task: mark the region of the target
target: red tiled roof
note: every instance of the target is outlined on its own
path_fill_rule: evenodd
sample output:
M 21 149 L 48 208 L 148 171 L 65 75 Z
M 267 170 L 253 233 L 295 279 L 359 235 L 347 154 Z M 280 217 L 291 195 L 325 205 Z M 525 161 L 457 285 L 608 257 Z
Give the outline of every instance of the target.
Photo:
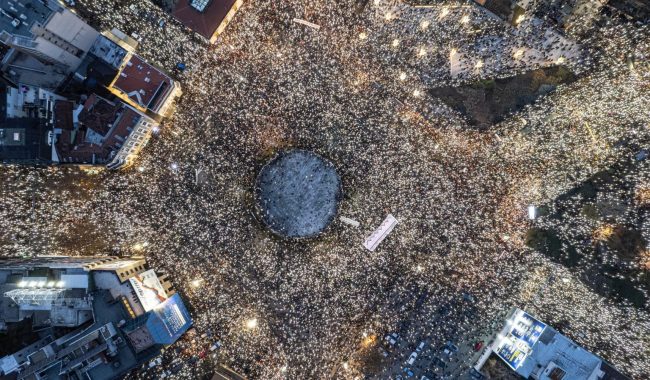
M 135 111 L 128 107 L 124 107 L 123 110 L 122 116 L 110 135 L 108 136 L 104 142 L 104 146 L 106 146 L 116 150 L 119 149 L 116 144 L 123 144 L 132 131 L 133 130 L 129 131 L 128 128 L 133 128 L 134 126 L 141 116 Z M 121 140 L 116 136 L 120 136 L 122 138 Z
M 177 19 L 184 25 L 198 33 L 207 39 L 211 38 L 234 4 L 237 0 L 212 0 L 202 12 L 191 6 L 191 0 L 178 0 L 172 12 L 173 16 Z
M 124 67 L 113 85 L 113 87 L 125 93 L 132 100 L 136 103 L 155 112 L 158 108 L 161 102 L 172 89 L 172 79 L 158 69 L 150 65 L 137 55 L 133 55 Z
M 73 118 L 72 116 L 74 103 L 70 101 L 56 100 L 54 108 L 54 128 L 60 128 L 66 130 L 72 130 L 74 126 L 73 123 Z
M 122 107 L 122 103 L 114 104 L 92 93 L 88 98 L 84 104 L 84 108 L 79 115 L 79 121 L 89 128 L 102 135 L 105 135 L 109 130 L 117 117 L 119 112 Z
M 92 163 L 94 157 L 96 163 L 105 163 L 111 156 L 111 152 L 119 150 L 130 134 L 141 116 L 138 112 L 120 102 L 113 105 L 101 97 L 92 94 L 88 98 L 79 119 L 89 128 L 93 129 L 104 136 L 104 142 L 100 145 L 92 144 L 85 141 L 85 134 L 84 130 L 77 131 L 72 142 L 73 133 L 72 128 L 67 129 L 62 126 L 58 127 L 63 129 L 56 142 L 56 148 L 62 162 L 77 163 Z M 72 118 L 73 107 L 71 102 L 58 102 L 55 105 L 56 119 Z M 107 116 L 112 116 L 110 123 L 118 122 L 113 129 L 100 131 L 100 127 L 106 125 Z M 68 105 L 58 103 L 71 103 Z

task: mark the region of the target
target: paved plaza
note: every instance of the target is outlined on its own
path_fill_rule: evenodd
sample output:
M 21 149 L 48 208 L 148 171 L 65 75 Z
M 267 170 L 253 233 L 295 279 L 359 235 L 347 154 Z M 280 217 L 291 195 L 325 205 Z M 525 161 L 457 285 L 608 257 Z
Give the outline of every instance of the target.
M 215 45 L 207 45 L 149 1 L 78 0 L 78 13 L 99 26 L 139 33 L 141 56 L 175 75 L 184 89 L 174 113 L 143 151 L 135 165 L 124 171 L 85 171 L 70 167 L 31 168 L 14 166 L 0 168 L 0 250 L 7 255 L 139 254 L 171 274 L 190 311 L 196 330 L 165 353 L 164 365 L 135 373 L 132 378 L 199 378 L 211 364 L 222 363 L 253 379 L 383 379 L 403 376 L 409 354 L 424 340 L 428 358 L 409 367 L 422 377 L 428 370 L 448 379 L 465 377 L 477 353 L 474 344 L 489 337 L 511 307 L 524 308 L 550 324 L 567 321 L 563 333 L 636 379 L 650 376 L 648 310 L 599 295 L 581 276 L 580 266 L 569 268 L 526 246 L 526 231 L 542 222 L 528 219 L 528 205 L 547 205 L 590 176 L 633 154 L 650 141 L 650 88 L 647 67 L 640 58 L 632 66 L 626 56 L 648 58 L 650 50 L 648 27 L 607 25 L 588 37 L 561 36 L 550 25 L 525 22 L 517 28 L 472 3 L 445 1 L 430 7 L 415 7 L 399 1 L 372 0 L 358 13 L 354 1 L 246 1 Z M 256 216 L 256 179 L 265 166 L 278 152 L 305 149 L 329 160 L 340 179 L 342 194 L 335 217 L 323 232 L 310 239 L 281 239 Z M 469 127 L 463 115 L 427 93 L 431 87 L 458 86 L 489 78 L 513 76 L 534 68 L 563 64 L 581 77 L 481 132 Z M 361 243 L 391 213 L 400 223 L 373 253 Z M 433 364 L 448 340 L 460 349 L 446 370 L 434 370 Z M 389 333 L 399 333 L 399 348 L 388 350 L 382 342 Z M 639 171 L 638 183 L 649 183 L 648 171 Z M 358 227 L 341 222 L 339 215 L 360 222 Z M 590 231 L 597 227 L 583 217 L 581 226 Z M 296 18 L 307 20 L 320 28 L 294 22 Z M 157 19 L 169 20 L 162 29 Z

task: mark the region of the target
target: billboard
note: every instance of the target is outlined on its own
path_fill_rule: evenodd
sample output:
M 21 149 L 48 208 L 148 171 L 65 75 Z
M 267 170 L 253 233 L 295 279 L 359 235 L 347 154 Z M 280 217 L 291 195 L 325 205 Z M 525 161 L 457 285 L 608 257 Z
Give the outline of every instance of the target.
M 515 371 L 520 367 L 532 351 L 533 347 L 537 342 L 545 329 L 546 325 L 521 310 L 517 310 L 507 322 L 505 335 L 499 336 L 495 346 L 495 353 L 510 366 Z
M 129 278 L 132 287 L 145 312 L 151 310 L 163 302 L 168 298 L 166 293 L 153 269 L 151 269 Z
M 148 330 L 156 343 L 168 345 L 174 343 L 181 335 L 187 331 L 192 324 L 191 317 L 182 300 L 178 294 L 174 295 L 161 304 L 151 312 L 147 320 L 146 325 Z

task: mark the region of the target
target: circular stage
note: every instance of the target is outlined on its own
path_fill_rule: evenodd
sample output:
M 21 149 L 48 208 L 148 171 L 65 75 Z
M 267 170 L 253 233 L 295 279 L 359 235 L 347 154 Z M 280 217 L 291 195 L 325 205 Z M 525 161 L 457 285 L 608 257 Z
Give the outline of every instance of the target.
M 319 234 L 329 225 L 336 215 L 342 192 L 340 179 L 332 163 L 316 154 L 305 150 L 291 150 L 278 155 L 263 167 L 257 178 L 256 187 L 256 200 L 259 213 L 265 224 L 275 233 L 283 237 L 296 238 L 310 237 Z

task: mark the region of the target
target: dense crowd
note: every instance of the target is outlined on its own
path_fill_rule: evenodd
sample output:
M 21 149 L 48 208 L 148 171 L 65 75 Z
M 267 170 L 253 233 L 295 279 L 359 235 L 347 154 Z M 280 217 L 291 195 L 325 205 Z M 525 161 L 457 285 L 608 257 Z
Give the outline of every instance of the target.
M 79 12 L 105 28 L 117 27 L 141 35 L 140 54 L 179 76 L 184 92 L 175 113 L 145 150 L 135 166 L 121 172 L 84 173 L 74 168 L 2 167 L 0 248 L 4 254 L 143 254 L 153 266 L 169 272 L 190 306 L 198 333 L 210 331 L 209 337 L 195 336 L 177 345 L 192 356 L 219 339 L 218 360 L 257 379 L 353 378 L 361 372 L 364 363 L 353 360 L 364 336 L 402 329 L 405 337 L 425 334 L 433 345 L 473 339 L 482 330 L 494 328 L 511 306 L 523 307 L 546 322 L 571 321 L 565 333 L 636 379 L 650 376 L 647 351 L 650 322 L 647 310 L 621 305 L 598 296 L 573 273 L 524 246 L 528 205 L 542 205 L 629 151 L 618 141 L 649 142 L 650 92 L 648 72 L 642 62 L 648 55 L 648 31 L 644 25 L 607 25 L 582 42 L 558 35 L 545 23 L 523 22 L 520 30 L 465 2 L 416 9 L 400 2 L 371 1 L 362 12 L 354 12 L 354 1 L 252 1 L 245 4 L 214 47 L 205 45 L 148 1 L 80 0 Z M 309 240 L 282 240 L 270 233 L 253 215 L 255 178 L 261 167 L 279 150 L 296 147 L 311 150 L 332 161 L 342 178 L 344 195 L 338 214 L 361 222 L 358 228 L 335 221 L 323 235 Z M 467 83 L 478 78 L 506 77 L 560 60 L 582 76 L 486 132 L 471 130 L 462 116 L 426 94 L 429 87 Z M 366 251 L 361 242 L 390 212 L 400 223 L 375 252 Z M 175 376 L 194 379 L 199 366 L 186 366 Z M 462 294 L 472 294 L 472 314 L 466 312 Z M 318 30 L 292 21 L 301 18 L 321 26 Z M 179 61 L 189 67 L 183 74 L 173 71 Z M 196 181 L 198 168 L 207 174 L 207 181 Z M 448 312 L 444 319 L 435 317 L 443 304 Z M 162 29 L 156 21 L 160 16 L 168 21 Z

